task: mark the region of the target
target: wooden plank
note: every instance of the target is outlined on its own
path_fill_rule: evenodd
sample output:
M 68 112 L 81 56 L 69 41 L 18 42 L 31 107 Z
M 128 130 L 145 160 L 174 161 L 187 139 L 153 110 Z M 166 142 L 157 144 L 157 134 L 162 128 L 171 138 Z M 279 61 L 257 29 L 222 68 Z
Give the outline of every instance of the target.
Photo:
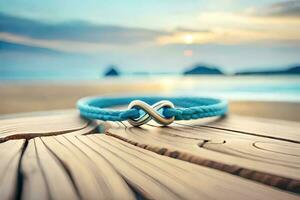
M 46 183 L 47 183 L 47 187 L 49 198 L 54 199 L 60 199 L 63 197 L 66 199 L 79 199 L 78 191 L 74 185 L 73 181 L 68 172 L 68 170 L 60 160 L 44 145 L 43 141 L 39 138 L 35 138 L 34 140 L 36 151 L 36 158 L 39 165 L 40 173 L 42 173 Z M 24 165 L 24 174 L 28 174 L 28 181 L 34 181 L 29 177 L 33 174 L 30 174 L 30 168 L 26 168 Z M 29 197 L 38 197 L 33 194 Z M 30 191 L 24 191 L 25 194 Z
M 287 141 L 296 143 L 300 143 L 300 123 L 288 121 L 280 120 L 275 120 L 241 116 L 234 115 L 230 115 L 230 117 L 226 117 L 219 120 L 212 121 L 208 124 L 204 125 L 200 125 L 201 126 L 226 130 L 236 131 L 236 132 L 258 136 L 270 138 Z M 183 123 L 187 125 L 199 126 L 197 120 L 189 121 Z
M 252 147 L 251 152 L 249 152 L 249 145 L 238 145 L 235 149 L 243 149 L 243 155 L 226 151 L 211 149 L 205 144 L 220 144 L 220 146 L 228 141 L 232 141 L 237 133 L 230 134 L 226 133 L 220 134 L 221 130 L 217 130 L 218 133 L 214 134 L 214 129 L 210 129 L 199 127 L 193 127 L 185 126 L 184 128 L 172 127 L 167 127 L 163 128 L 150 126 L 145 125 L 141 128 L 127 127 L 115 127 L 107 130 L 107 134 L 123 140 L 132 144 L 157 153 L 202 165 L 210 167 L 249 179 L 261 182 L 265 184 L 274 186 L 282 189 L 296 192 L 300 192 L 300 178 L 299 157 L 297 161 L 284 162 L 291 160 L 289 155 L 280 154 L 277 159 L 281 159 L 280 161 L 273 159 L 274 155 L 270 159 L 270 152 L 263 152 L 256 148 Z M 260 137 L 246 136 L 240 133 L 240 137 L 245 139 L 234 139 L 248 144 L 259 141 Z M 275 140 L 263 137 L 261 141 L 267 141 L 272 144 Z M 276 143 L 282 143 L 282 141 L 276 139 Z M 266 157 L 261 158 L 262 155 Z
M 102 130 L 103 128 L 104 130 L 104 124 L 103 122 L 95 121 L 91 121 L 87 126 L 79 130 L 77 130 L 65 133 L 63 135 L 73 136 L 84 135 L 95 133 L 96 133 Z
M 300 151 L 298 123 L 247 118 L 234 116 L 230 119 L 219 119 L 214 118 L 176 123 L 169 127 L 158 127 L 154 124 L 146 125 L 139 128 L 132 127 L 125 123 L 105 123 L 91 122 L 81 119 L 77 114 L 71 113 L 50 114 L 45 113 L 35 117 L 26 116 L 0 120 L 0 199 L 64 199 L 135 199 L 134 193 L 148 199 L 242 199 L 246 197 L 250 199 L 300 199 L 295 193 L 300 193 Z M 105 130 L 106 134 L 91 134 Z M 248 123 L 253 127 L 242 127 Z
M 80 149 L 73 144 L 70 140 L 64 137 L 56 137 L 43 137 L 42 140 L 49 149 L 60 161 L 68 171 L 69 175 L 72 179 L 80 196 L 80 198 L 85 199 L 122 199 L 120 198 L 129 199 L 134 199 L 133 193 L 129 189 L 127 185 L 115 171 L 114 172 L 104 159 L 100 162 L 98 158 L 98 165 L 91 161 L 92 158 L 86 156 L 85 152 Z
M 286 165 L 290 167 L 299 168 L 300 164 L 299 151 L 300 145 L 296 143 L 283 141 L 280 139 L 277 140 L 258 136 L 254 136 L 250 134 L 242 134 L 238 132 L 234 131 L 222 130 L 210 128 L 200 126 L 187 126 L 183 124 L 178 126 L 173 126 L 171 133 L 175 135 L 178 135 L 178 131 L 182 131 L 183 134 L 179 133 L 180 137 L 187 137 L 201 139 L 207 141 L 203 144 L 198 144 L 199 147 L 213 149 L 212 147 L 216 147 L 215 149 L 221 150 L 221 145 L 223 148 L 223 150 L 227 149 L 227 153 L 230 154 L 240 155 L 241 157 L 245 157 L 249 159 L 256 160 L 260 160 L 263 162 L 276 164 L 281 165 Z M 235 149 L 234 151 L 230 151 L 230 149 Z M 271 148 L 269 150 L 265 148 Z
M 287 142 L 281 142 L 273 143 L 267 142 L 253 141 L 238 139 L 230 139 L 220 143 L 216 143 L 213 141 L 205 143 L 202 148 L 204 148 L 240 157 L 246 158 L 250 160 L 255 160 L 267 163 L 283 166 L 290 168 L 300 169 L 300 155 L 295 155 L 300 153 L 299 145 L 291 144 Z M 272 147 L 276 147 L 276 151 L 272 151 L 264 149 L 269 146 Z
M 50 197 L 47 183 L 46 181 L 39 162 L 37 152 L 36 145 L 34 140 L 30 140 L 27 146 L 21 161 L 21 166 L 20 170 L 23 175 L 23 179 L 22 184 L 23 184 L 21 197 L 26 200 L 27 199 L 37 199 L 35 200 L 42 199 L 47 199 Z
M 69 136 L 67 137 L 62 137 L 56 138 L 60 141 L 67 140 L 70 142 L 65 142 L 64 144 L 69 146 L 70 148 L 79 150 L 84 157 L 82 157 L 84 160 L 89 159 L 84 163 L 93 167 L 93 172 L 96 177 L 99 184 L 105 194 L 107 199 L 123 199 L 121 198 L 130 199 L 135 199 L 133 194 L 127 184 L 113 168 L 109 161 L 103 157 L 98 155 L 95 151 L 93 151 L 85 145 L 78 141 L 76 137 Z
M 13 141 L 9 141 L 2 143 L 0 143 L 0 161 L 1 159 L 0 166 L 0 194 L 1 200 L 8 200 L 13 199 L 17 197 L 19 192 L 18 189 L 18 181 L 19 175 L 18 171 L 19 165 L 19 161 L 21 157 L 22 153 L 23 147 L 25 140 L 15 140 Z
M 243 199 L 246 197 L 250 199 L 264 199 L 267 197 L 273 199 L 298 199 L 299 197 L 288 193 L 279 191 L 270 187 L 266 186 L 219 171 L 201 166 L 159 155 L 112 137 L 103 135 L 90 135 L 86 136 L 77 136 L 78 140 L 83 143 L 89 148 L 97 152 L 98 156 L 102 156 L 108 160 L 111 164 L 120 174 L 133 188 L 142 193 L 144 197 L 154 199 Z
M 300 149 L 299 145 L 294 144 L 286 143 L 286 145 L 283 145 L 279 143 L 278 144 L 276 143 L 258 142 L 255 142 L 253 145 L 257 148 L 261 149 L 262 150 L 279 153 L 280 154 L 284 154 L 292 156 L 296 156 L 299 157 L 300 155 Z
M 139 164 L 135 161 L 127 157 L 124 157 L 124 154 L 120 151 L 113 150 L 107 143 L 99 141 L 95 141 L 95 137 L 90 138 L 89 135 L 85 137 L 79 137 L 79 140 L 88 147 L 99 155 L 103 156 L 107 160 L 114 166 L 114 169 L 118 171 L 126 181 L 128 183 L 137 191 L 143 195 L 146 199 L 180 199 L 178 192 L 174 191 L 178 184 L 171 179 L 167 179 L 166 175 L 161 174 L 161 172 L 156 170 L 152 168 L 149 168 L 146 164 L 142 162 L 140 166 L 136 166 Z M 156 179 L 151 176 L 152 172 L 158 176 Z M 181 185 L 178 189 L 181 191 L 185 188 Z M 161 183 L 159 178 L 165 178 L 161 181 L 165 182 L 165 184 Z M 187 191 L 191 191 L 187 189 L 183 194 L 188 195 Z M 168 184 L 169 188 L 165 185 Z M 169 187 L 173 186 L 173 189 Z M 170 181 L 169 183 L 165 180 Z M 147 171 L 145 171 L 145 167 Z
M 92 122 L 84 119 L 79 116 L 77 112 L 68 112 L 66 113 L 61 113 L 49 115 L 41 115 L 30 117 L 29 116 L 16 118 L 4 119 L 0 120 L 0 142 L 6 141 L 10 139 L 29 139 L 34 137 L 43 136 L 48 136 L 61 134 L 72 133 L 75 135 L 88 133 L 95 132 L 99 124 L 98 122 Z

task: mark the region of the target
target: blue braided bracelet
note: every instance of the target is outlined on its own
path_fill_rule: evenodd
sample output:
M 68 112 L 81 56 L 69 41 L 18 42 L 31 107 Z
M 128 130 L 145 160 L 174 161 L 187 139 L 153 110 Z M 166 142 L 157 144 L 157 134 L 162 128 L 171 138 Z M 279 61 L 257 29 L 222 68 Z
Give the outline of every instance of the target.
M 173 122 L 173 120 L 186 120 L 225 115 L 228 109 L 227 102 L 223 100 L 209 98 L 185 97 L 122 97 L 118 98 L 98 97 L 92 97 L 90 98 L 85 98 L 78 101 L 77 105 L 80 111 L 81 116 L 91 119 L 97 119 L 107 121 L 121 121 L 128 120 L 133 126 L 139 126 L 148 122 L 152 118 L 160 124 L 167 125 Z M 124 110 L 106 109 L 109 107 L 124 105 L 128 104 L 130 103 L 128 110 Z M 152 107 L 147 104 L 153 104 Z M 172 104 L 176 104 L 176 107 Z M 140 111 L 144 111 L 144 114 Z
M 171 123 L 175 120 L 186 120 L 204 118 L 204 117 L 221 116 L 226 114 L 228 110 L 228 106 L 227 101 L 210 98 L 186 97 L 121 97 L 117 98 L 111 97 L 92 97 L 81 99 L 76 103 L 82 117 L 90 119 L 97 119 L 107 121 L 123 121 L 127 120 L 134 126 L 139 126 L 146 123 L 152 119 L 152 118 L 160 124 L 167 125 Z M 129 105 L 128 110 L 117 110 L 109 107 L 124 105 Z

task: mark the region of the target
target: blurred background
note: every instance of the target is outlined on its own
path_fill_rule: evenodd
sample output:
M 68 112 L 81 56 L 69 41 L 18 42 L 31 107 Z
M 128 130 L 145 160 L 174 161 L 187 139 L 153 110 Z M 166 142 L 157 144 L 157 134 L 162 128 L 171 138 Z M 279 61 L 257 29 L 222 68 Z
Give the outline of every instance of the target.
M 254 115 L 291 119 L 299 119 L 300 85 L 300 0 L 214 0 L 210 1 L 200 0 L 151 0 L 147 1 L 131 0 L 119 0 L 107 1 L 87 0 L 83 1 L 37 0 L 0 0 L 0 114 L 9 113 L 56 109 L 74 108 L 77 98 L 88 95 L 124 95 L 141 93 L 152 94 L 211 96 L 229 99 L 234 112 L 241 114 Z M 254 102 L 259 111 L 250 109 Z M 274 114 L 274 110 L 282 110 Z

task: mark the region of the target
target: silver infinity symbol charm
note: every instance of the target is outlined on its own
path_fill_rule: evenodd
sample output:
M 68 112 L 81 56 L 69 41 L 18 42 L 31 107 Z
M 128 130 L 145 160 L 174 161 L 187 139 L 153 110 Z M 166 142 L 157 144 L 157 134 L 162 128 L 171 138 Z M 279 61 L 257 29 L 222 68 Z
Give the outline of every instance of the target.
M 174 106 L 172 102 L 165 100 L 160 101 L 156 103 L 151 106 L 148 104 L 142 101 L 138 100 L 134 100 L 129 104 L 128 109 L 130 109 L 134 107 L 141 109 L 145 112 L 145 114 L 135 119 L 128 119 L 128 122 L 133 126 L 140 126 L 147 123 L 152 119 L 153 119 L 158 123 L 165 126 L 171 124 L 175 119 L 175 117 L 170 118 L 166 118 L 162 116 L 162 115 L 158 113 L 158 110 L 162 108 L 174 108 Z

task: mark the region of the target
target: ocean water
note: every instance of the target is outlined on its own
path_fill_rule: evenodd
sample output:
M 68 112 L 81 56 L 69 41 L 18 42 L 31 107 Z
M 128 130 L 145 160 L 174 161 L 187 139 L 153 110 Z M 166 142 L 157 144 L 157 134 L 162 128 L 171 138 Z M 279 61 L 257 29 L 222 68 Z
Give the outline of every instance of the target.
M 120 77 L 112 78 L 99 77 L 99 74 L 92 74 L 85 71 L 77 72 L 71 76 L 70 74 L 62 72 L 60 73 L 40 73 L 39 71 L 35 71 L 35 73 L 24 73 L 20 71 L 14 73 L 10 72 L 5 74 L 0 73 L 0 83 L 23 83 L 38 84 L 41 82 L 49 83 L 48 82 L 61 84 L 84 84 L 87 82 L 95 82 L 98 84 L 104 83 L 121 85 L 125 83 L 135 84 L 152 83 L 156 83 L 161 86 L 158 92 L 169 95 L 192 96 L 205 96 L 229 99 L 230 100 L 243 100 L 276 101 L 281 101 L 300 102 L 300 76 L 295 75 L 291 76 L 191 76 L 169 75 L 136 76 L 130 75 Z M 127 91 L 125 87 L 123 91 Z
M 175 79 L 169 83 L 171 93 L 183 95 L 194 96 L 207 96 L 221 98 L 225 98 L 231 100 L 243 100 L 276 101 L 283 101 L 300 102 L 300 76 L 233 76 L 231 77 L 185 77 L 180 79 Z
M 277 101 L 300 102 L 300 76 L 193 76 L 189 77 L 185 76 L 157 76 L 155 77 L 128 77 L 113 79 L 103 79 L 104 82 L 109 81 L 116 84 L 128 83 L 135 84 L 142 84 L 146 82 L 159 84 L 158 94 L 162 93 L 168 95 L 193 96 L 203 96 L 221 98 L 232 100 L 246 100 L 269 101 Z

